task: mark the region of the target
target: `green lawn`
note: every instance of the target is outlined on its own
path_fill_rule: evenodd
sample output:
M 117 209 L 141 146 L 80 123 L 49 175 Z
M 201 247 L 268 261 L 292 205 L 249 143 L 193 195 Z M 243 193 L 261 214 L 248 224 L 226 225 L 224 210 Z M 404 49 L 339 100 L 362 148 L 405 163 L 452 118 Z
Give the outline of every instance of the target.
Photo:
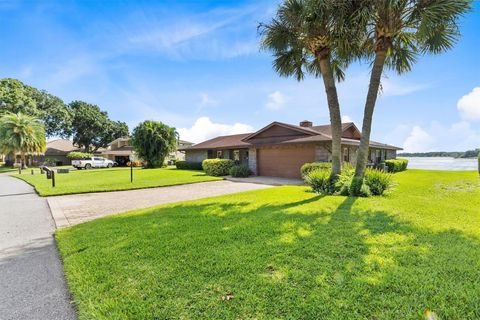
M 0 173 L 10 172 L 14 171 L 18 170 L 17 171 L 19 170 L 11 167 L 0 166 Z
M 64 264 L 68 283 L 78 308 L 80 319 L 423 319 L 424 310 L 430 309 L 441 319 L 480 319 L 480 180 L 477 172 L 450 172 L 409 170 L 395 175 L 397 186 L 388 196 L 373 198 L 322 197 L 311 193 L 304 187 L 280 187 L 157 207 L 104 218 L 59 231 L 56 236 Z
M 221 179 L 205 175 L 203 171 L 185 170 L 179 170 L 172 168 L 150 169 L 144 169 L 138 168 L 134 169 L 134 180 L 132 184 L 130 181 L 130 168 L 124 168 L 101 169 L 89 170 L 82 170 L 72 171 L 67 174 L 56 174 L 56 188 L 52 187 L 51 180 L 47 180 L 45 176 L 38 173 L 31 175 L 29 170 L 25 170 L 22 175 L 14 175 L 17 177 L 24 180 L 35 187 L 36 191 L 42 196 L 95 192 L 124 190 L 174 185 L 185 184 L 206 181 L 213 181 Z

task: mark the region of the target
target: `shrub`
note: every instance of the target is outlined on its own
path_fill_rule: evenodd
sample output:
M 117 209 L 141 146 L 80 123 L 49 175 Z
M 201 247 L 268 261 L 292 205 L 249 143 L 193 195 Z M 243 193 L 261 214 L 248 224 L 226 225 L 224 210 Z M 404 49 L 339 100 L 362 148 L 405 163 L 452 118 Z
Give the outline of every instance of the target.
M 229 159 L 220 159 L 216 158 L 218 159 L 207 159 L 202 162 L 202 167 L 206 174 L 212 176 L 225 176 L 229 174 L 229 172 L 230 168 L 234 166 L 234 161 Z
M 334 189 L 335 194 L 340 195 L 349 196 L 350 194 L 350 188 L 354 174 L 354 169 L 352 165 L 350 164 L 345 163 L 342 168 L 341 172 L 336 179 L 335 184 L 335 191 Z
M 202 162 L 185 161 L 177 160 L 175 163 L 177 169 L 186 170 L 202 170 Z
M 311 187 L 314 192 L 324 195 L 328 195 L 334 193 L 334 187 L 332 183 L 331 176 L 331 170 L 313 170 L 307 174 L 304 178 L 307 185 Z
M 248 177 L 250 174 L 250 170 L 248 166 L 246 165 L 237 165 L 230 168 L 229 173 L 232 177 Z
M 331 163 L 327 162 L 315 162 L 311 163 L 305 163 L 301 168 L 301 176 L 304 177 L 311 172 L 317 170 L 331 170 Z
M 131 142 L 137 156 L 145 161 L 148 168 L 162 167 L 168 154 L 171 152 L 176 150 L 177 140 L 178 135 L 175 129 L 160 122 L 147 120 L 141 123 L 133 130 Z
M 406 170 L 408 165 L 408 160 L 406 159 L 393 159 L 389 160 L 385 160 L 385 164 L 387 168 L 388 172 L 394 173 L 396 172 L 400 172 Z
M 374 195 L 382 195 L 385 191 L 391 187 L 392 181 L 392 175 L 384 171 L 377 170 L 368 168 L 366 171 L 364 181 L 364 185 L 368 186 L 373 196 Z
M 128 161 L 127 164 L 128 167 L 132 166 L 134 167 L 138 167 L 142 166 L 142 163 L 140 161 L 136 160 L 132 162 L 130 161 Z
M 79 160 L 93 157 L 93 154 L 81 152 L 69 152 L 66 156 L 67 158 L 72 159 L 79 159 Z

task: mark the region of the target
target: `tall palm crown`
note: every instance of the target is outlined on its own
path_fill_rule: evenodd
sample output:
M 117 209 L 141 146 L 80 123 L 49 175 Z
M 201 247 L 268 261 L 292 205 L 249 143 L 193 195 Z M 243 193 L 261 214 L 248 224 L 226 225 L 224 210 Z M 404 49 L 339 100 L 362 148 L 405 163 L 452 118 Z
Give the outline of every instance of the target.
M 341 134 L 342 130 L 340 108 L 336 89 L 335 78 L 339 81 L 343 80 L 344 76 L 342 68 L 348 64 L 350 55 L 349 50 L 356 42 L 354 38 L 358 33 L 348 31 L 351 26 L 349 17 L 352 13 L 355 1 L 339 0 L 286 0 L 279 8 L 276 15 L 269 24 L 260 24 L 259 29 L 262 36 L 262 48 L 272 51 L 274 56 L 273 67 L 281 76 L 293 76 L 299 81 L 303 80 L 306 74 L 322 78 L 324 83 L 330 116 L 332 132 L 332 176 L 339 175 L 341 168 Z
M 471 0 L 366 0 L 357 10 L 356 23 L 364 24 L 364 45 L 362 53 L 363 57 L 370 61 L 377 51 L 386 51 L 385 66 L 400 74 L 410 71 L 418 56 L 424 54 L 438 54 L 452 48 L 460 36 L 458 21 L 460 17 L 470 9 Z
M 348 31 L 348 18 L 351 13 L 352 1 L 330 0 L 287 0 L 279 8 L 276 15 L 269 24 L 260 24 L 259 29 L 262 39 L 262 48 L 273 52 L 274 58 L 273 65 L 275 70 L 282 76 L 294 76 L 298 81 L 303 80 L 306 74 L 310 74 L 316 77 L 322 77 L 318 62 L 319 58 L 330 58 L 332 62 L 332 70 L 338 81 L 344 80 L 344 73 L 341 67 L 345 67 L 348 60 L 346 54 L 352 45 L 352 33 Z
M 358 52 L 356 52 L 357 58 L 364 59 L 372 62 L 372 70 L 368 92 L 365 105 L 361 140 L 357 157 L 355 177 L 360 182 L 364 175 L 367 161 L 373 113 L 384 67 L 395 70 L 398 74 L 409 72 L 420 54 L 439 54 L 453 47 L 460 35 L 458 23 L 459 18 L 470 9 L 471 0 L 362 0 L 359 4 L 352 20 L 358 25 L 357 30 L 362 30 L 363 44 Z M 357 183 L 358 191 L 362 183 Z
M 0 117 L 0 152 L 7 154 L 19 152 L 22 154 L 22 159 L 25 154 L 38 154 L 44 152 L 46 147 L 45 130 L 44 126 L 36 118 L 22 114 L 15 114 L 7 113 Z

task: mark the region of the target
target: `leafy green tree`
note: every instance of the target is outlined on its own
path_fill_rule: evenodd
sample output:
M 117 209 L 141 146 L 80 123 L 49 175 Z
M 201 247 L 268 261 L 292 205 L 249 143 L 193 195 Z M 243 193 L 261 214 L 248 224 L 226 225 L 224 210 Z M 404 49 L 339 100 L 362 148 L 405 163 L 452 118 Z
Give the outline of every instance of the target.
M 147 120 L 141 123 L 133 130 L 132 139 L 132 144 L 138 157 L 146 161 L 146 166 L 149 168 L 159 167 L 163 165 L 165 158 L 168 154 L 176 149 L 178 134 L 175 129 L 160 122 Z
M 0 79 L 0 114 L 8 112 L 15 113 L 21 113 L 32 116 L 39 119 L 44 123 L 47 136 L 67 136 L 70 129 L 70 124 L 71 116 L 68 108 L 61 99 L 42 90 L 40 90 L 24 84 L 18 80 L 9 78 Z
M 26 168 L 26 163 L 25 159 L 27 154 L 38 154 L 44 152 L 46 147 L 46 142 L 44 125 L 38 120 L 33 117 L 20 113 L 16 114 L 10 113 L 5 113 L 0 118 L 0 153 L 7 154 L 16 154 L 20 152 L 22 168 Z
M 72 114 L 71 129 L 67 134 L 73 136 L 73 142 L 84 149 L 86 153 L 93 152 L 102 147 L 106 147 L 108 143 L 118 138 L 129 136 L 128 127 L 126 123 L 113 121 L 108 118 L 107 112 L 101 111 L 98 106 L 81 101 L 72 101 L 69 105 Z
M 293 76 L 299 81 L 303 80 L 307 74 L 322 78 L 326 93 L 332 131 L 332 176 L 336 177 L 341 171 L 341 141 L 342 129 L 340 108 L 337 93 L 335 78 L 339 81 L 344 80 L 344 73 L 342 69 L 346 67 L 350 53 L 358 41 L 356 32 L 350 32 L 351 27 L 349 18 L 355 9 L 355 1 L 335 0 L 287 0 L 282 3 L 278 9 L 275 17 L 267 24 L 260 24 L 259 29 L 262 36 L 262 47 L 273 52 L 274 60 L 272 65 L 280 76 Z
M 361 8 L 356 11 L 355 22 L 362 27 L 365 40 L 359 57 L 371 62 L 372 66 L 368 91 L 365 104 L 361 140 L 358 153 L 355 174 L 356 185 L 358 190 L 361 186 L 365 172 L 368 155 L 373 114 L 384 68 L 392 69 L 400 74 L 410 71 L 419 56 L 423 54 L 439 54 L 452 48 L 459 37 L 458 19 L 470 9 L 471 0 L 366 0 L 361 3 Z

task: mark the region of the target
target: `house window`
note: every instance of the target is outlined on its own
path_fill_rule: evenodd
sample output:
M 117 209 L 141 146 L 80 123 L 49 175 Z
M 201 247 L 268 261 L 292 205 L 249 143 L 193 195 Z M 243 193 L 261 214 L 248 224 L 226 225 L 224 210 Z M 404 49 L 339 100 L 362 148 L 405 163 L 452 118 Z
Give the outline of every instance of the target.
M 344 162 L 349 162 L 349 150 L 348 148 L 344 148 L 343 154 L 343 158 Z
M 208 150 L 207 153 L 207 157 L 208 159 L 212 159 L 214 156 L 213 157 L 214 153 L 213 150 Z
M 240 161 L 240 150 L 234 150 L 233 153 L 233 160 L 237 162 L 238 161 Z
M 387 160 L 387 150 L 383 150 L 383 155 L 384 155 L 383 159 L 386 160 Z
M 222 150 L 218 150 L 217 153 L 217 158 L 221 159 L 222 157 L 223 159 L 223 151 Z

